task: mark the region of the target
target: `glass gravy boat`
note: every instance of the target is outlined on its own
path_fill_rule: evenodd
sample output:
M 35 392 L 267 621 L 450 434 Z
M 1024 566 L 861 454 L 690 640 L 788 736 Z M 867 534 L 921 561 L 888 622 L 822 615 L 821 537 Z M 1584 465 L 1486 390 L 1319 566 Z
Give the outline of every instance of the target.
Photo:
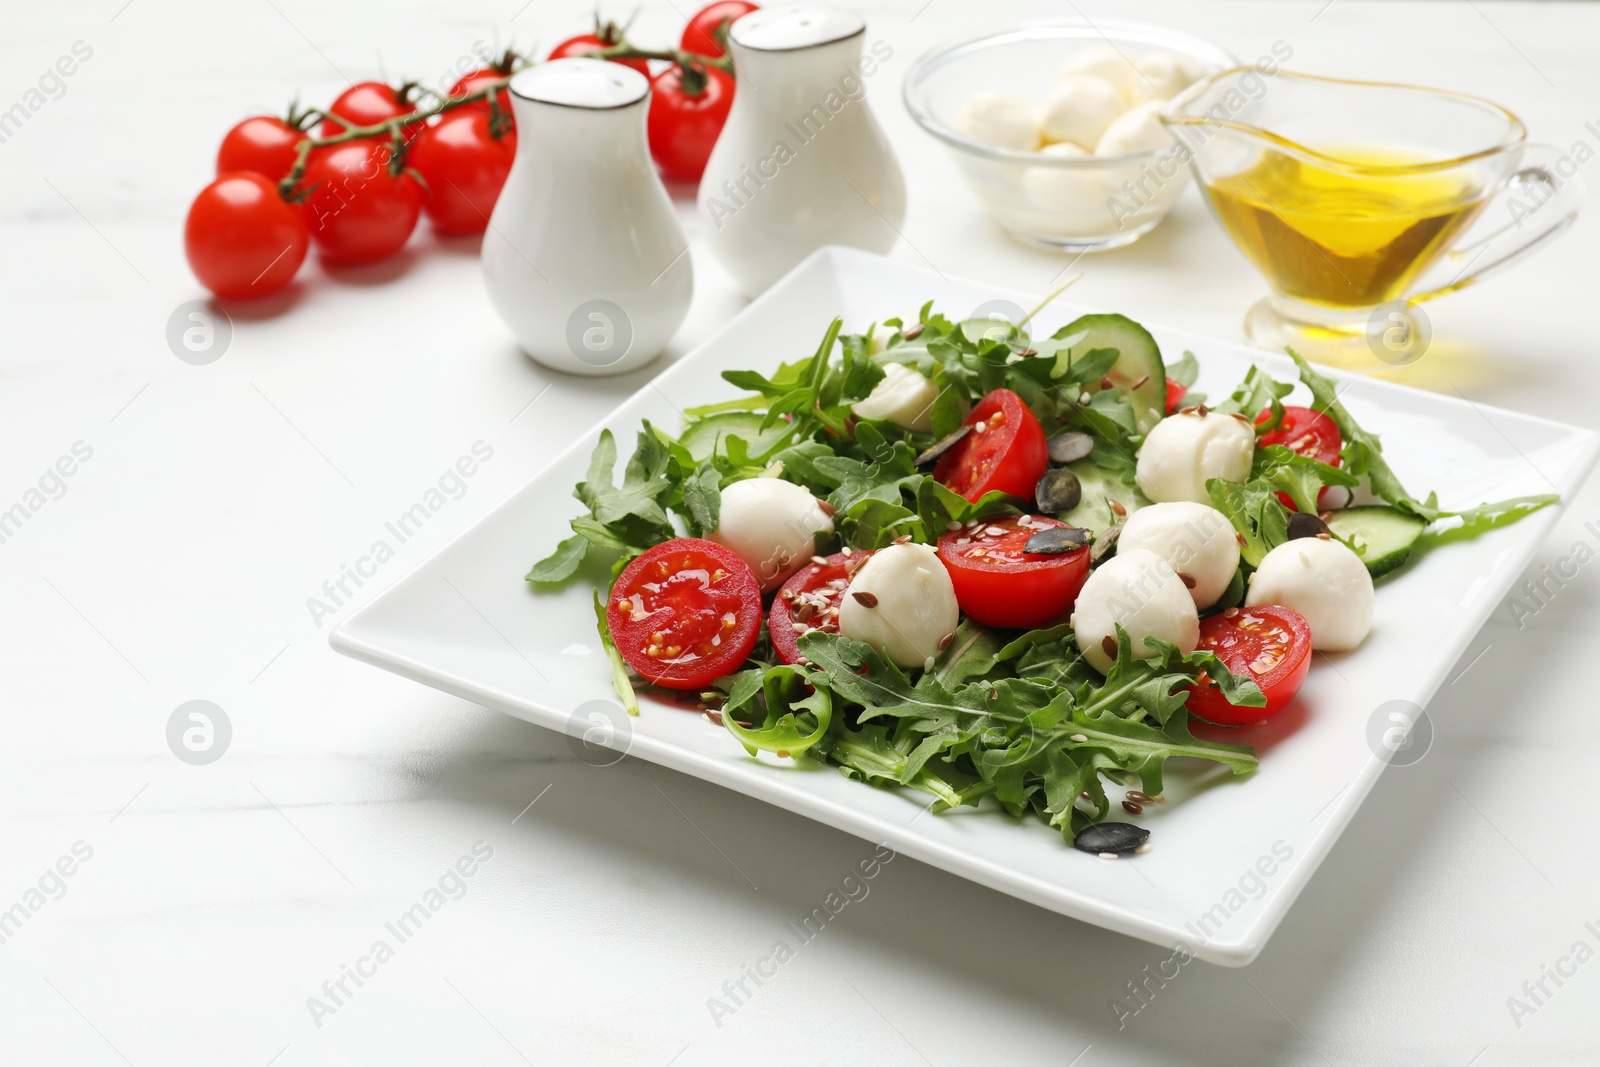
M 1470 285 L 1544 243 L 1573 222 L 1583 195 L 1574 160 L 1553 147 L 1528 143 L 1522 120 L 1493 103 L 1463 94 L 1395 84 L 1357 82 L 1239 66 L 1204 79 L 1171 100 L 1160 118 L 1185 150 L 1208 204 L 1229 235 L 1270 283 L 1272 293 L 1248 312 L 1245 325 L 1252 342 L 1277 352 L 1288 346 L 1310 359 L 1351 365 L 1379 359 L 1394 366 L 1416 361 L 1426 349 L 1432 332 L 1416 304 Z

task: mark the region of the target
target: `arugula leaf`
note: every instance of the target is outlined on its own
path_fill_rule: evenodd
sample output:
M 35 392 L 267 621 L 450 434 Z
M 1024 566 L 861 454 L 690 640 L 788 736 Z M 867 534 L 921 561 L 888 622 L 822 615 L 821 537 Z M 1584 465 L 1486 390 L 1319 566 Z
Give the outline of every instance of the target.
M 1244 484 L 1213 478 L 1205 482 L 1211 505 L 1227 517 L 1242 538 L 1241 558 L 1252 567 L 1258 567 L 1267 553 L 1287 540 L 1288 511 L 1277 498 L 1275 490 L 1269 485 L 1261 483 Z
M 756 668 L 743 671 L 734 676 L 722 712 L 725 727 L 738 739 L 752 756 L 759 750 L 773 751 L 782 757 L 799 755 L 820 741 L 828 732 L 832 722 L 831 694 L 826 686 L 809 686 L 807 670 L 798 666 L 776 665 L 766 669 Z
M 1299 454 L 1282 445 L 1275 445 L 1257 449 L 1249 484 L 1264 483 L 1268 487 L 1288 494 L 1299 511 L 1315 514 L 1319 511 L 1317 500 L 1320 489 L 1328 484 L 1355 488 L 1359 483 L 1359 478 L 1347 471 Z
M 587 552 L 590 542 L 581 535 L 575 535 L 560 542 L 551 555 L 533 565 L 524 579 L 529 582 L 551 583 L 564 580 L 576 572 Z
M 628 714 L 635 716 L 640 715 L 637 698 L 626 667 L 609 629 L 606 603 L 602 598 L 600 591 L 595 589 L 593 599 L 598 632 L 611 669 L 612 686 Z
M 1338 399 L 1335 381 L 1313 370 L 1305 360 L 1291 349 L 1286 349 L 1298 368 L 1301 380 L 1312 394 L 1315 409 L 1328 415 L 1337 424 L 1344 442 L 1342 458 L 1344 469 L 1355 475 L 1365 475 L 1369 480 L 1373 493 L 1394 507 L 1431 523 L 1447 518 L 1463 519 L 1461 528 L 1467 537 L 1512 522 L 1560 499 L 1557 494 L 1544 494 L 1485 504 L 1459 513 L 1438 508 L 1436 494 L 1430 494 L 1426 501 L 1420 501 L 1409 493 L 1384 459 L 1379 438 L 1363 429 Z
M 682 484 L 682 498 L 689 515 L 688 528 L 693 536 L 703 536 L 717 528 L 720 515 L 720 474 L 708 460 L 700 466 L 694 475 Z
M 1185 350 L 1181 358 L 1175 361 L 1168 363 L 1165 369 L 1166 376 L 1188 389 L 1193 387 L 1198 376 L 1199 365 L 1197 359 L 1192 351 Z
M 1252 365 L 1243 381 L 1227 399 L 1216 405 L 1211 409 L 1227 414 L 1240 414 L 1253 421 L 1262 410 L 1270 409 L 1274 412 L 1272 422 L 1256 429 L 1259 434 L 1281 422 L 1282 410 L 1281 399 L 1293 391 L 1293 384 L 1279 382 L 1259 367 Z

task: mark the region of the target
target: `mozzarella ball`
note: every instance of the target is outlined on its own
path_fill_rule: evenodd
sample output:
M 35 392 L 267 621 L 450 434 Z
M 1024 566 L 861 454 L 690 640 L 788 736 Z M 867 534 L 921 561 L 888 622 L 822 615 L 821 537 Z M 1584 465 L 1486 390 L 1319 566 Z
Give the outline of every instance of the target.
M 1079 593 L 1071 621 L 1079 650 L 1092 667 L 1105 675 L 1116 659 L 1105 650 L 1106 638 L 1116 641 L 1116 626 L 1120 624 L 1128 634 L 1135 658 L 1152 658 L 1157 654 L 1144 643 L 1145 637 L 1154 637 L 1174 644 L 1185 653 L 1195 650 L 1199 637 L 1198 612 L 1188 589 L 1165 559 L 1146 549 L 1122 549 L 1120 539 L 1117 554 L 1093 570 Z
M 1216 603 L 1232 581 L 1239 565 L 1240 550 L 1235 528 L 1221 512 L 1205 504 L 1186 501 L 1175 501 L 1144 506 L 1131 513 L 1117 542 L 1119 553 L 1130 549 L 1151 551 L 1168 563 L 1182 579 L 1185 575 L 1194 582 L 1189 591 L 1197 609 L 1204 610 Z
M 866 398 L 854 404 L 851 409 L 859 418 L 887 420 L 907 430 L 927 432 L 932 429 L 931 408 L 939 392 L 930 380 L 913 367 L 898 362 L 884 365 L 884 376 Z
M 952 126 L 957 132 L 971 139 L 994 147 L 1029 152 L 1038 150 L 1042 142 L 1039 115 L 1035 107 L 1019 97 L 1007 93 L 987 91 L 973 96 L 953 117 Z
M 1159 503 L 1178 501 L 1210 502 L 1205 483 L 1211 477 L 1240 483 L 1248 479 L 1257 442 L 1251 424 L 1226 414 L 1211 411 L 1203 415 L 1193 412 L 1166 417 L 1156 424 L 1147 436 L 1137 458 L 1136 481 L 1140 489 L 1151 501 Z
M 1163 105 L 1163 101 L 1152 101 L 1132 107 L 1112 122 L 1095 146 L 1095 155 L 1115 156 L 1146 152 L 1170 147 L 1175 143 L 1158 118 Z
M 1108 44 L 1097 44 L 1074 53 L 1061 68 L 1058 79 L 1064 80 L 1081 75 L 1093 75 L 1106 81 L 1115 87 L 1124 98 L 1129 97 L 1133 89 L 1133 83 L 1137 78 L 1136 68 L 1129 58 Z
M 774 477 L 757 477 L 736 482 L 721 490 L 719 524 L 707 539 L 734 550 L 751 568 L 764 590 L 774 589 L 807 563 L 815 552 L 815 532 L 832 533 L 834 521 L 810 492 L 798 485 Z
M 1063 77 L 1052 89 L 1046 98 L 1041 117 L 1043 136 L 1050 142 L 1069 142 L 1082 146 L 1095 145 L 1110 125 L 1124 110 L 1126 103 L 1117 87 L 1103 78 L 1093 75 L 1084 74 Z
M 841 603 L 838 625 L 843 636 L 868 643 L 900 667 L 926 666 L 938 654 L 945 635 L 953 634 L 959 622 L 959 608 L 952 581 L 932 546 L 909 543 L 889 546 L 875 553 L 853 576 Z
M 1198 79 L 1201 71 L 1197 63 L 1184 57 L 1163 51 L 1144 56 L 1135 62 L 1136 75 L 1132 83 L 1132 99 L 1137 102 L 1169 100 Z
M 1088 170 L 1053 167 L 1028 167 L 1023 176 L 1023 187 L 1030 201 L 1040 208 L 1058 211 L 1082 211 L 1105 214 L 1105 201 L 1111 191 L 1101 174 Z M 1088 152 L 1073 143 L 1064 141 L 1045 146 L 1039 155 L 1065 158 L 1087 158 Z
M 1352 650 L 1361 644 L 1371 628 L 1376 593 L 1369 571 L 1354 552 L 1339 540 L 1308 537 L 1288 541 L 1269 551 L 1251 577 L 1245 606 L 1280 605 L 1301 614 L 1311 629 L 1313 649 L 1331 652 Z

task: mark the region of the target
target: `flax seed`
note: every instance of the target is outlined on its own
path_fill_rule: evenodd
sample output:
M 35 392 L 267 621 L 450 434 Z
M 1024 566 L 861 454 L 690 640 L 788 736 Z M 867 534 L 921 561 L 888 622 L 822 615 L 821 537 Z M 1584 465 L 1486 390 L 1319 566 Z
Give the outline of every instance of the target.
M 1191 590 L 1195 588 L 1197 584 L 1197 580 L 1192 576 L 1185 572 L 1179 571 L 1177 575 L 1186 587 Z
M 1118 643 L 1116 639 L 1110 635 L 1106 635 L 1102 640 L 1101 644 L 1102 650 L 1108 657 L 1115 659 L 1118 653 Z
M 1139 804 L 1130 800 L 1124 800 L 1121 805 L 1130 815 L 1139 815 L 1143 813 L 1143 807 Z
M 946 633 L 940 640 L 938 644 L 938 648 L 940 652 L 947 650 L 953 642 L 955 637 L 954 633 Z
M 851 594 L 854 599 L 864 607 L 871 609 L 878 607 L 878 599 L 873 593 L 865 591 L 856 591 Z

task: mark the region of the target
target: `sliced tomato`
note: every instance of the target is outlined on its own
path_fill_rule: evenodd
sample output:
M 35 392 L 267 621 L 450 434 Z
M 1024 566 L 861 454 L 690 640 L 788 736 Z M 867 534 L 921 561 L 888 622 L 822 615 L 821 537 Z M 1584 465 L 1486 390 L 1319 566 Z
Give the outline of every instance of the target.
M 873 553 L 857 550 L 848 555 L 840 553 L 827 557 L 824 562 L 807 564 L 783 585 L 774 600 L 768 618 L 768 633 L 775 653 L 786 663 L 797 663 L 801 657 L 797 641 L 803 633 L 815 631 L 838 634 L 838 611 L 852 571 Z
M 986 493 L 997 490 L 1031 501 L 1036 483 L 1048 466 L 1046 437 L 1038 420 L 1017 393 L 1004 388 L 991 391 L 969 412 L 963 423 L 972 430 L 942 455 L 935 466 L 934 478 L 969 501 L 976 501 Z
M 1279 427 L 1259 437 L 1258 444 L 1263 447 L 1281 445 L 1300 455 L 1314 459 L 1332 466 L 1339 466 L 1343 441 L 1337 425 L 1328 415 L 1306 407 L 1285 405 L 1283 420 Z M 1277 498 L 1291 511 L 1297 510 L 1289 494 L 1280 491 Z M 1325 508 L 1328 498 L 1329 487 L 1325 486 L 1319 491 L 1318 508 Z M 1271 408 L 1261 411 L 1255 421 L 1258 426 L 1271 418 Z
M 1202 674 L 1200 682 L 1188 693 L 1187 707 L 1198 717 L 1216 725 L 1241 726 L 1257 723 L 1277 713 L 1293 699 L 1307 677 L 1311 661 L 1311 631 L 1303 616 L 1285 607 L 1265 605 L 1251 608 L 1232 608 L 1201 621 L 1198 649 L 1212 651 L 1232 672 L 1252 678 L 1267 697 L 1265 707 L 1244 707 L 1229 703 L 1220 689 Z
M 608 602 L 607 623 L 621 657 L 647 680 L 673 689 L 698 688 L 739 668 L 752 650 L 760 629 L 762 606 L 760 586 L 748 565 L 732 550 L 703 539 L 680 538 L 655 546 L 630 562 L 615 582 Z
M 1166 388 L 1165 410 L 1167 415 L 1175 414 L 1180 409 L 1182 402 L 1188 391 L 1187 387 L 1169 376 L 1165 378 Z
M 1090 571 L 1089 547 L 1062 554 L 1028 553 L 1023 546 L 1038 531 L 1069 526 L 1053 517 L 1033 515 L 1005 517 L 971 523 L 940 536 L 937 551 L 949 574 L 961 609 L 979 622 L 996 627 L 1031 628 L 1047 625 L 1070 611 Z

